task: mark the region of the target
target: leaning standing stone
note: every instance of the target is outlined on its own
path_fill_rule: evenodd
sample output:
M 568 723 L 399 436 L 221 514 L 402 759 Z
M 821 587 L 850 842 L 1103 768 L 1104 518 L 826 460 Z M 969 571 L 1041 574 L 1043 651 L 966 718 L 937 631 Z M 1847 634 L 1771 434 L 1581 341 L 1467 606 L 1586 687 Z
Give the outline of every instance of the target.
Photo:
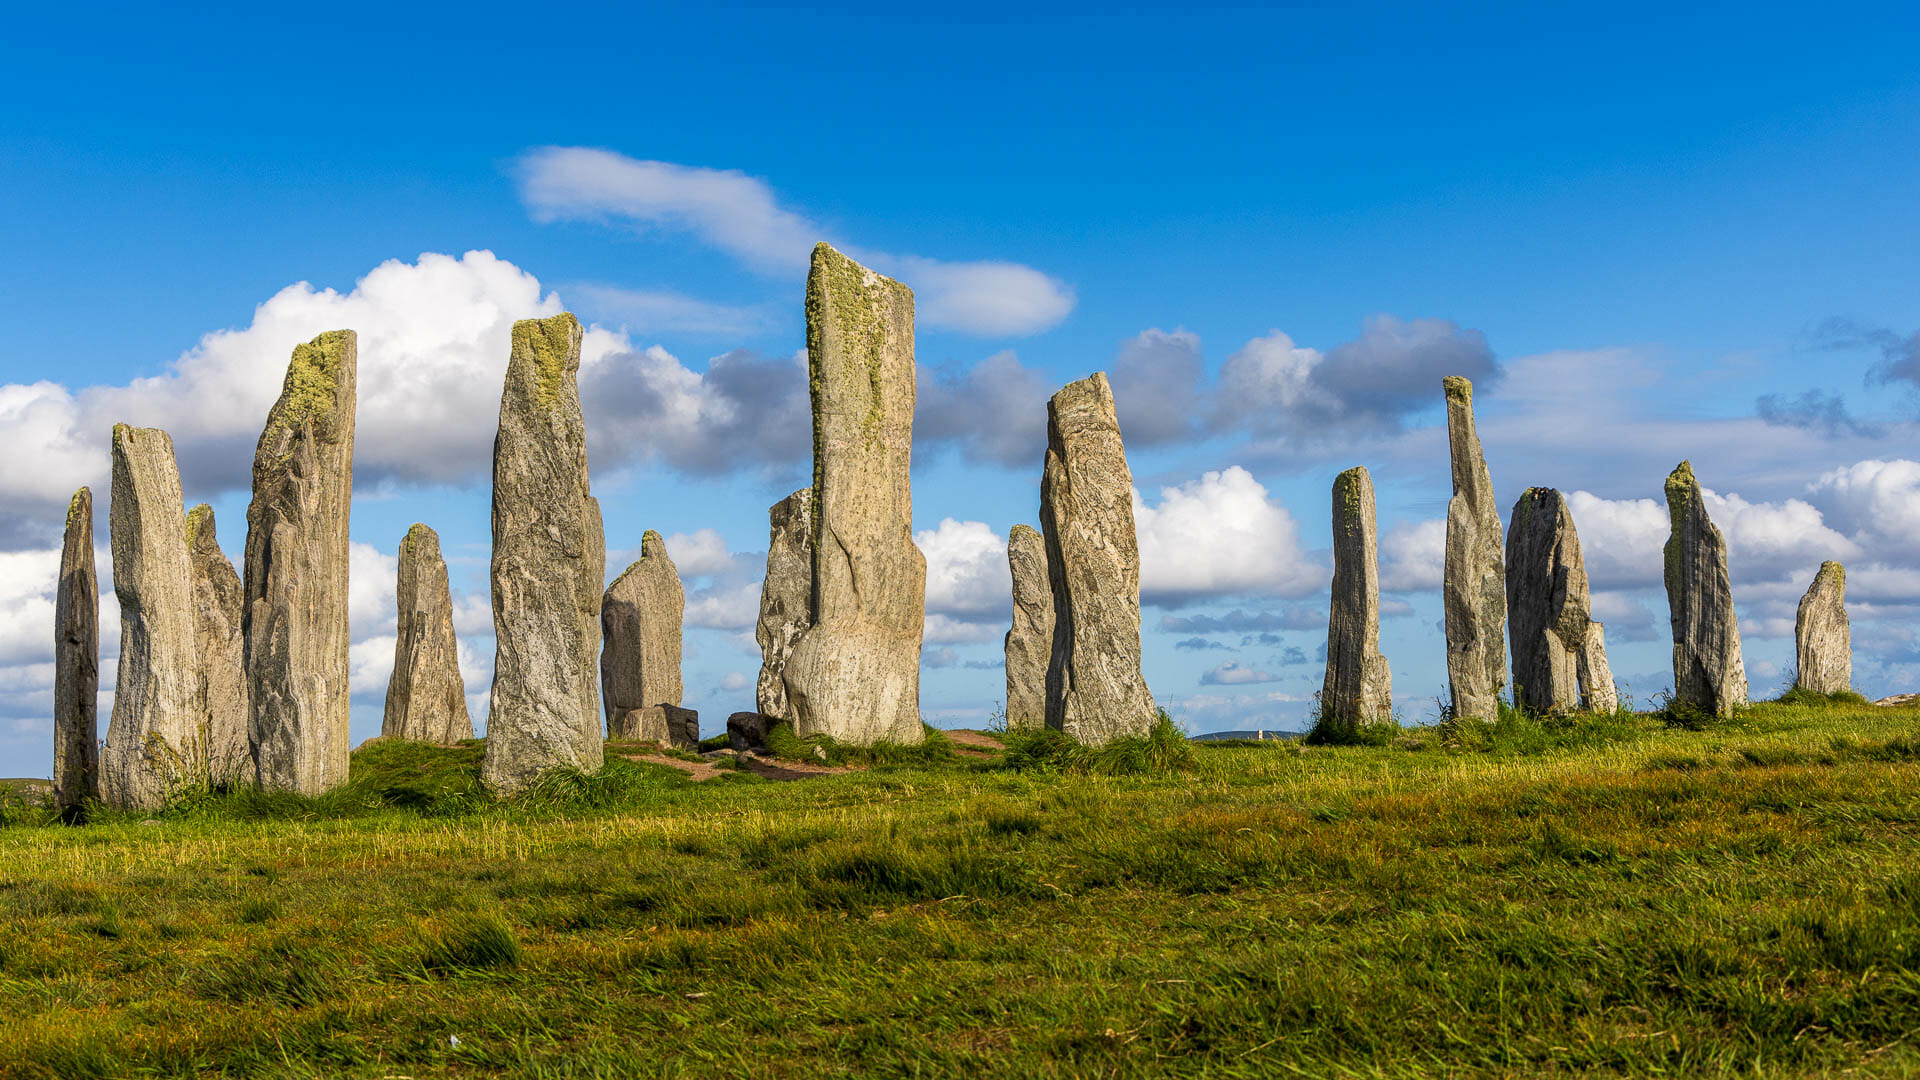
M 221 788 L 252 783 L 257 776 L 250 747 L 248 693 L 244 661 L 243 612 L 243 586 L 237 573 L 218 544 L 213 508 L 203 502 L 192 509 L 187 516 L 187 538 L 193 578 L 195 623 L 210 783 Z
M 660 534 L 650 529 L 643 534 L 640 558 L 630 565 L 605 592 L 600 615 L 604 645 L 600 660 L 601 683 L 610 738 L 652 740 L 667 746 L 670 738 L 668 715 L 660 706 L 679 706 L 682 698 L 682 623 L 684 611 L 684 588 Z
M 1506 667 L 1505 626 L 1507 615 L 1506 574 L 1502 559 L 1501 525 L 1490 476 L 1475 426 L 1471 382 L 1462 376 L 1447 376 L 1443 381 L 1447 410 L 1453 494 L 1448 505 L 1443 596 L 1448 672 L 1454 717 L 1495 720 Z
M 604 763 L 597 676 L 605 554 L 601 513 L 590 491 L 584 429 L 577 384 L 582 329 L 571 313 L 541 320 L 521 320 L 514 325 L 494 453 L 492 599 L 497 646 L 483 773 L 485 787 L 498 794 L 517 792 L 544 770 L 562 766 L 595 773 Z
M 97 704 L 99 652 L 98 633 L 98 584 L 94 558 L 91 490 L 83 486 L 73 496 L 68 510 L 56 598 L 55 623 L 54 744 L 53 788 L 56 805 L 69 813 L 99 796 Z
M 396 587 L 397 628 L 394 661 L 385 700 L 381 737 L 444 744 L 473 738 L 474 732 L 458 661 L 458 646 L 453 624 L 449 578 L 436 531 L 422 523 L 414 523 L 399 545 Z
M 1046 724 L 1046 681 L 1054 629 L 1054 610 L 1044 537 L 1030 526 L 1016 523 L 1009 533 L 1008 552 L 1012 583 L 1012 625 L 1005 638 L 1006 720 L 1008 728 L 1039 728 Z
M 1590 592 L 1577 532 L 1563 496 L 1552 488 L 1530 488 L 1518 499 L 1511 513 L 1506 548 L 1506 600 L 1511 637 L 1515 702 L 1539 715 L 1577 711 L 1581 703 L 1579 669 L 1590 622 Z
M 1837 561 L 1825 561 L 1798 606 L 1796 624 L 1797 687 L 1821 695 L 1850 691 L 1851 673 L 1850 626 L 1845 606 L 1845 570 Z
M 1681 462 L 1664 483 L 1672 531 L 1664 552 L 1664 574 L 1672 627 L 1675 700 L 1725 717 L 1748 701 L 1748 688 L 1727 565 L 1727 546 L 1721 533 L 1708 517 L 1701 490 L 1688 461 Z
M 1334 572 L 1331 593 L 1326 669 L 1320 705 L 1321 721 L 1348 728 L 1392 721 L 1391 679 L 1388 661 L 1379 651 L 1378 541 L 1374 491 L 1368 471 L 1362 466 L 1340 473 L 1332 487 L 1333 545 Z
M 1590 620 L 1585 645 L 1580 656 L 1579 677 L 1583 708 L 1593 713 L 1613 713 L 1619 709 L 1618 691 L 1612 677 L 1605 650 L 1603 623 Z
M 348 779 L 350 698 L 348 597 L 349 532 L 356 403 L 357 339 L 352 330 L 326 332 L 293 350 L 280 397 L 271 410 L 256 449 L 245 559 L 245 652 L 254 761 L 262 788 L 317 796 Z
M 778 720 L 790 720 L 783 673 L 794 641 L 810 622 L 813 564 L 812 488 L 798 490 L 769 509 L 770 529 L 769 549 L 755 637 L 764 657 L 756 688 L 758 714 Z

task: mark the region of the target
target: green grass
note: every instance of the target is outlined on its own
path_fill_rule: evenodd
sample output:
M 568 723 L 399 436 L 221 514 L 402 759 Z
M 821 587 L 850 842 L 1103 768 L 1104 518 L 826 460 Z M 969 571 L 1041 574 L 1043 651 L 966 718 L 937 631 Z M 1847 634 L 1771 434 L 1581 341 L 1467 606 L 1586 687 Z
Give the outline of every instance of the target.
M 1161 732 L 1097 754 L 1016 730 L 999 760 L 896 747 L 872 753 L 861 770 L 790 784 L 735 771 L 697 785 L 671 767 L 614 760 L 598 775 L 558 774 L 511 802 L 491 801 L 477 788 L 478 743 L 451 749 L 378 742 L 355 755 L 351 784 L 320 799 L 200 794 L 161 814 L 98 813 L 77 828 L 17 802 L 0 834 L 0 1069 L 6 1077 L 879 1076 L 1908 1076 L 1920 1074 L 1920 712 L 1821 702 L 1765 705 L 1690 730 L 1641 714 L 1399 729 L 1388 746 L 1192 745 Z

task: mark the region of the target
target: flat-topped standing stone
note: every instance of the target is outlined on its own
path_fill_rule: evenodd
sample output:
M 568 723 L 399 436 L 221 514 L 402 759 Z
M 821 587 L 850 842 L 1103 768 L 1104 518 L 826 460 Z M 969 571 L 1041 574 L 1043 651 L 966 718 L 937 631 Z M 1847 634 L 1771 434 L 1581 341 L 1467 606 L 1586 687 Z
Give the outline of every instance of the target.
M 1501 525 L 1489 472 L 1475 427 L 1471 383 L 1465 377 L 1447 376 L 1443 381 L 1447 412 L 1453 494 L 1448 505 L 1443 596 L 1448 672 L 1453 716 L 1490 721 L 1497 718 L 1500 692 L 1505 681 L 1506 574 L 1502 556 Z
M 203 502 L 192 509 L 187 516 L 187 538 L 193 578 L 195 627 L 200 666 L 200 686 L 210 782 L 219 788 L 253 784 L 256 774 L 249 737 L 248 691 L 244 660 L 243 587 L 238 574 L 218 544 L 213 508 Z
M 1850 622 L 1845 607 L 1845 570 L 1839 562 L 1825 561 L 1798 606 L 1796 624 L 1797 687 L 1817 694 L 1828 695 L 1851 690 Z
M 643 534 L 640 558 L 630 565 L 605 592 L 600 615 L 604 645 L 599 664 L 609 738 L 653 740 L 664 745 L 670 743 L 669 716 L 660 706 L 679 706 L 682 698 L 682 623 L 684 611 L 684 588 L 660 534 L 650 529 Z
M 256 449 L 244 569 L 245 647 L 253 757 L 261 787 L 314 796 L 345 783 L 348 777 L 350 696 L 348 597 L 350 512 L 356 412 L 357 340 L 353 330 L 328 331 L 293 350 L 281 394 L 271 410 Z
M 458 645 L 453 625 L 449 578 L 437 533 L 425 524 L 415 522 L 403 538 L 398 549 L 396 588 L 397 627 L 394 661 L 385 700 L 381 737 L 445 744 L 475 737 L 458 660 Z
M 121 647 L 111 721 L 100 759 L 100 794 L 105 803 L 124 808 L 161 809 L 178 790 L 207 781 L 207 762 L 199 688 L 200 670 L 194 622 L 194 595 L 179 478 L 170 437 L 162 430 L 134 428 L 123 424 L 113 428 L 110 527 L 114 587 L 121 606 Z
M 500 795 L 519 790 L 548 768 L 567 767 L 595 773 L 603 764 L 602 720 L 598 697 L 599 611 L 604 586 L 605 550 L 601 511 L 590 491 L 584 425 L 577 388 L 582 329 L 571 313 L 540 320 L 521 320 L 514 325 L 494 452 L 492 598 L 497 647 L 482 782 Z
M 1590 620 L 1585 645 L 1581 652 L 1578 675 L 1582 698 L 1582 707 L 1588 711 L 1598 713 L 1611 713 L 1619 710 L 1618 690 L 1613 680 L 1605 649 L 1603 623 Z
M 1012 583 L 1012 625 L 1005 638 L 1006 722 L 1009 728 L 1043 727 L 1046 722 L 1046 683 L 1054 626 L 1054 604 L 1048 572 L 1045 540 L 1038 531 L 1024 524 L 1015 524 L 1009 533 L 1008 552 Z
M 1672 633 L 1675 700 L 1723 717 L 1748 701 L 1748 688 L 1727 565 L 1727 546 L 1721 533 L 1708 517 L 1701 489 L 1688 462 L 1682 461 L 1664 483 L 1672 533 L 1664 548 L 1664 579 L 1669 602 Z
M 1524 492 L 1511 511 L 1506 546 L 1506 587 L 1516 703 L 1540 715 L 1576 711 L 1581 705 L 1580 661 L 1587 642 L 1590 619 L 1590 592 L 1577 532 L 1566 502 L 1557 490 L 1535 487 Z
M 1389 722 L 1392 718 L 1391 677 L 1388 661 L 1379 651 L 1379 586 L 1377 556 L 1378 541 L 1374 489 L 1367 469 L 1357 466 L 1338 475 L 1332 489 L 1333 547 L 1334 568 L 1330 604 L 1326 668 L 1320 706 L 1322 722 L 1350 727 Z
M 820 243 L 813 252 L 806 306 L 814 444 L 814 527 L 812 593 L 809 624 L 794 640 L 783 672 L 791 726 L 799 736 L 823 734 L 853 745 L 923 742 L 918 699 L 919 662 L 924 621 L 925 559 L 912 540 L 910 464 L 915 393 L 913 295 L 906 286 L 880 275 Z
M 93 546 L 93 517 L 91 491 L 83 486 L 72 497 L 67 515 L 55 607 L 54 734 L 53 788 L 56 805 L 69 813 L 99 795 L 97 704 L 99 654 L 98 631 L 98 585 Z
M 1046 725 L 1089 745 L 1147 732 L 1157 718 L 1156 705 L 1142 673 L 1139 606 L 1140 568 L 1133 513 L 1131 478 L 1111 390 L 1103 372 L 1058 390 L 1048 403 L 1048 445 L 1043 472 L 1040 513 L 1054 618 L 1046 684 Z
M 783 674 L 793 642 L 809 624 L 812 593 L 813 541 L 812 488 L 798 490 L 769 509 L 770 535 L 766 569 L 755 636 L 764 658 L 756 686 L 757 712 L 778 721 L 790 719 Z

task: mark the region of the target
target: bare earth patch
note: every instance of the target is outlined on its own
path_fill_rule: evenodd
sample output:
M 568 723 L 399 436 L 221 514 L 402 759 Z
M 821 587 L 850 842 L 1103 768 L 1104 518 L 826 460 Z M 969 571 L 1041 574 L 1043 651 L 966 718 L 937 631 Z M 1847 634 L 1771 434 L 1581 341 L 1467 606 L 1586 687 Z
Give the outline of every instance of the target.
M 949 741 L 954 744 L 956 755 L 969 758 L 986 758 L 995 756 L 1004 751 L 1004 746 L 1000 740 L 984 732 L 964 729 L 957 729 L 944 732 Z

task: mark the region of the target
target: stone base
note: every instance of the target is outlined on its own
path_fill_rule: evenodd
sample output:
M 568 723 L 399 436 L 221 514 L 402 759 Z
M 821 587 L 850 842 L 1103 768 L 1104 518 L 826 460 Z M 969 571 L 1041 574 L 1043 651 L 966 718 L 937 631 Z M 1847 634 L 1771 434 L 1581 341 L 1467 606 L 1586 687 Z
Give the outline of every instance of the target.
M 652 741 L 665 746 L 687 749 L 697 748 L 699 741 L 698 711 L 674 705 L 662 704 L 636 709 L 616 710 L 609 723 L 609 738 L 621 740 Z

